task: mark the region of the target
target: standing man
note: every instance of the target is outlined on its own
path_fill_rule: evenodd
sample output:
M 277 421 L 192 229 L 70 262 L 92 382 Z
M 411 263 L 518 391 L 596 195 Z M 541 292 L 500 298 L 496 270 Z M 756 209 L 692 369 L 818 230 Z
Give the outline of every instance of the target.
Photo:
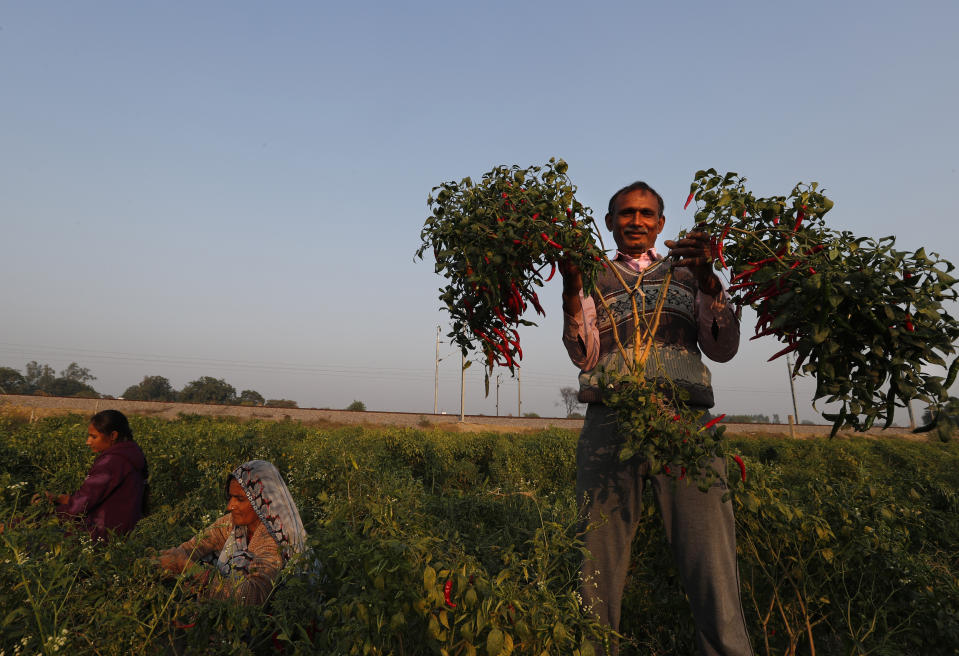
M 584 604 L 602 621 L 618 632 L 623 591 L 646 482 L 651 484 L 665 524 L 665 528 L 695 620 L 700 653 L 706 656 L 743 656 L 752 654 L 741 606 L 732 505 L 721 500 L 726 491 L 725 462 L 719 458 L 712 464 L 723 476 L 707 493 L 663 475 L 650 476 L 648 463 L 636 457 L 621 462 L 618 455 L 624 439 L 617 430 L 615 413 L 604 405 L 599 383 L 604 372 L 626 370 L 614 340 L 610 318 L 595 297 L 601 294 L 614 312 L 618 334 L 624 345 L 633 343 L 633 319 L 629 293 L 610 270 L 601 271 L 591 297 L 583 297 L 582 277 L 575 265 L 563 264 L 564 343 L 572 361 L 581 370 L 579 400 L 589 404 L 577 449 L 577 493 L 583 525 L 590 525 L 584 540 L 590 554 L 581 568 Z M 712 268 L 709 236 L 695 231 L 677 242 L 665 241 L 674 269 L 655 339 L 655 352 L 646 365 L 648 379 L 667 378 L 688 394 L 687 405 L 706 410 L 714 405 L 709 371 L 702 362 L 700 352 L 721 363 L 732 359 L 739 347 L 739 323 Z M 610 200 L 605 222 L 619 249 L 612 263 L 628 285 L 645 298 L 644 308 L 654 308 L 669 263 L 653 248 L 665 222 L 663 198 L 645 182 L 636 182 L 616 192 Z M 613 643 L 612 654 L 618 653 L 618 644 Z

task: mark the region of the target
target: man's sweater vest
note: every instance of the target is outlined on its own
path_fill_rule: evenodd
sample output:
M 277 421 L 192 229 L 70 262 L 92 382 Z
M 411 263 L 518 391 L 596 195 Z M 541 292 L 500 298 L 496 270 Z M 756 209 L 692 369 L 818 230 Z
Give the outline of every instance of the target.
M 614 338 L 610 317 L 599 298 L 600 294 L 609 306 L 615 320 L 619 338 L 631 360 L 634 334 L 633 309 L 630 290 L 634 290 L 639 311 L 641 333 L 652 325 L 654 311 L 660 297 L 668 263 L 662 260 L 640 274 L 614 260 L 613 264 L 630 289 L 625 289 L 611 270 L 602 270 L 592 294 L 595 305 L 600 346 L 599 361 L 592 370 L 581 372 L 579 399 L 582 403 L 603 402 L 601 387 L 611 374 L 629 374 L 628 369 Z M 675 268 L 668 288 L 654 342 L 645 370 L 646 379 L 659 382 L 660 387 L 668 392 L 667 380 L 672 381 L 673 386 L 688 393 L 685 403 L 693 406 L 712 407 L 714 403 L 710 372 L 703 363 L 697 341 L 696 295 L 698 287 L 694 276 L 685 268 Z

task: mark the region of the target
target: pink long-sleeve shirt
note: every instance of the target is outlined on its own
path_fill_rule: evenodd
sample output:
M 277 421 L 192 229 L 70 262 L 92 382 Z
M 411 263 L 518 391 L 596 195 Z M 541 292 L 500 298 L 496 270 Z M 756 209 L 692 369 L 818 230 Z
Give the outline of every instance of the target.
M 734 357 L 738 350 L 740 336 L 739 322 L 728 302 L 728 296 L 724 292 L 717 298 L 697 291 L 696 302 L 696 317 L 698 328 L 697 342 L 702 352 L 713 361 L 725 362 Z M 583 371 L 589 371 L 596 366 L 600 356 L 600 342 L 596 319 L 596 310 L 593 298 L 584 296 L 581 291 L 581 312 L 575 316 L 564 312 L 563 342 L 574 365 Z M 652 248 L 637 259 L 617 251 L 616 259 L 639 273 L 662 257 Z

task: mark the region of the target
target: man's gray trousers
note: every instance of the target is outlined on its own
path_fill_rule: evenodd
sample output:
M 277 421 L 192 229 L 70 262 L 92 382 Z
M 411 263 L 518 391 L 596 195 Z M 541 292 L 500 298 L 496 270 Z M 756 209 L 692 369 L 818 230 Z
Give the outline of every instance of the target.
M 704 656 L 748 656 L 753 654 L 748 638 L 740 597 L 739 577 L 735 546 L 735 525 L 731 502 L 721 502 L 726 489 L 724 461 L 718 459 L 714 464 L 722 474 L 722 480 L 705 493 L 685 481 L 675 483 L 667 476 L 648 476 L 649 464 L 637 458 L 620 461 L 618 453 L 624 439 L 617 433 L 615 413 L 602 404 L 589 404 L 577 451 L 577 497 L 583 509 L 582 523 L 592 525 L 583 538 L 591 556 L 584 561 L 581 572 L 584 603 L 602 620 L 618 632 L 623 591 L 630 559 L 630 550 L 640 517 L 645 481 L 650 482 L 662 515 L 666 532 L 689 601 L 696 626 L 700 653 Z M 613 643 L 611 654 L 618 653 L 618 645 Z

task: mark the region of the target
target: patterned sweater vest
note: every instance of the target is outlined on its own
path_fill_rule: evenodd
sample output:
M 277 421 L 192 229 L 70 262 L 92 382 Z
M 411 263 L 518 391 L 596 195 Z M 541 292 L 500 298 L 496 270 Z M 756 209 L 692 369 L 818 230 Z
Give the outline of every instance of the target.
M 673 272 L 652 349 L 646 364 L 645 376 L 648 380 L 659 381 L 664 390 L 668 391 L 665 381 L 670 379 L 675 387 L 688 393 L 685 403 L 693 406 L 712 407 L 714 403 L 710 372 L 704 364 L 697 343 L 696 295 L 698 287 L 694 276 L 685 268 L 675 268 Z M 598 298 L 602 295 L 615 318 L 618 336 L 631 360 L 634 331 L 631 293 L 621 284 L 612 271 L 604 270 L 600 275 L 592 295 L 595 303 L 600 345 L 600 355 L 597 365 L 591 370 L 581 372 L 579 399 L 582 403 L 602 402 L 602 381 L 612 373 L 627 374 L 628 369 L 615 342 L 609 314 Z M 651 325 L 654 311 L 659 299 L 668 264 L 664 261 L 638 273 L 614 260 L 613 265 L 635 295 L 640 317 L 640 331 Z

